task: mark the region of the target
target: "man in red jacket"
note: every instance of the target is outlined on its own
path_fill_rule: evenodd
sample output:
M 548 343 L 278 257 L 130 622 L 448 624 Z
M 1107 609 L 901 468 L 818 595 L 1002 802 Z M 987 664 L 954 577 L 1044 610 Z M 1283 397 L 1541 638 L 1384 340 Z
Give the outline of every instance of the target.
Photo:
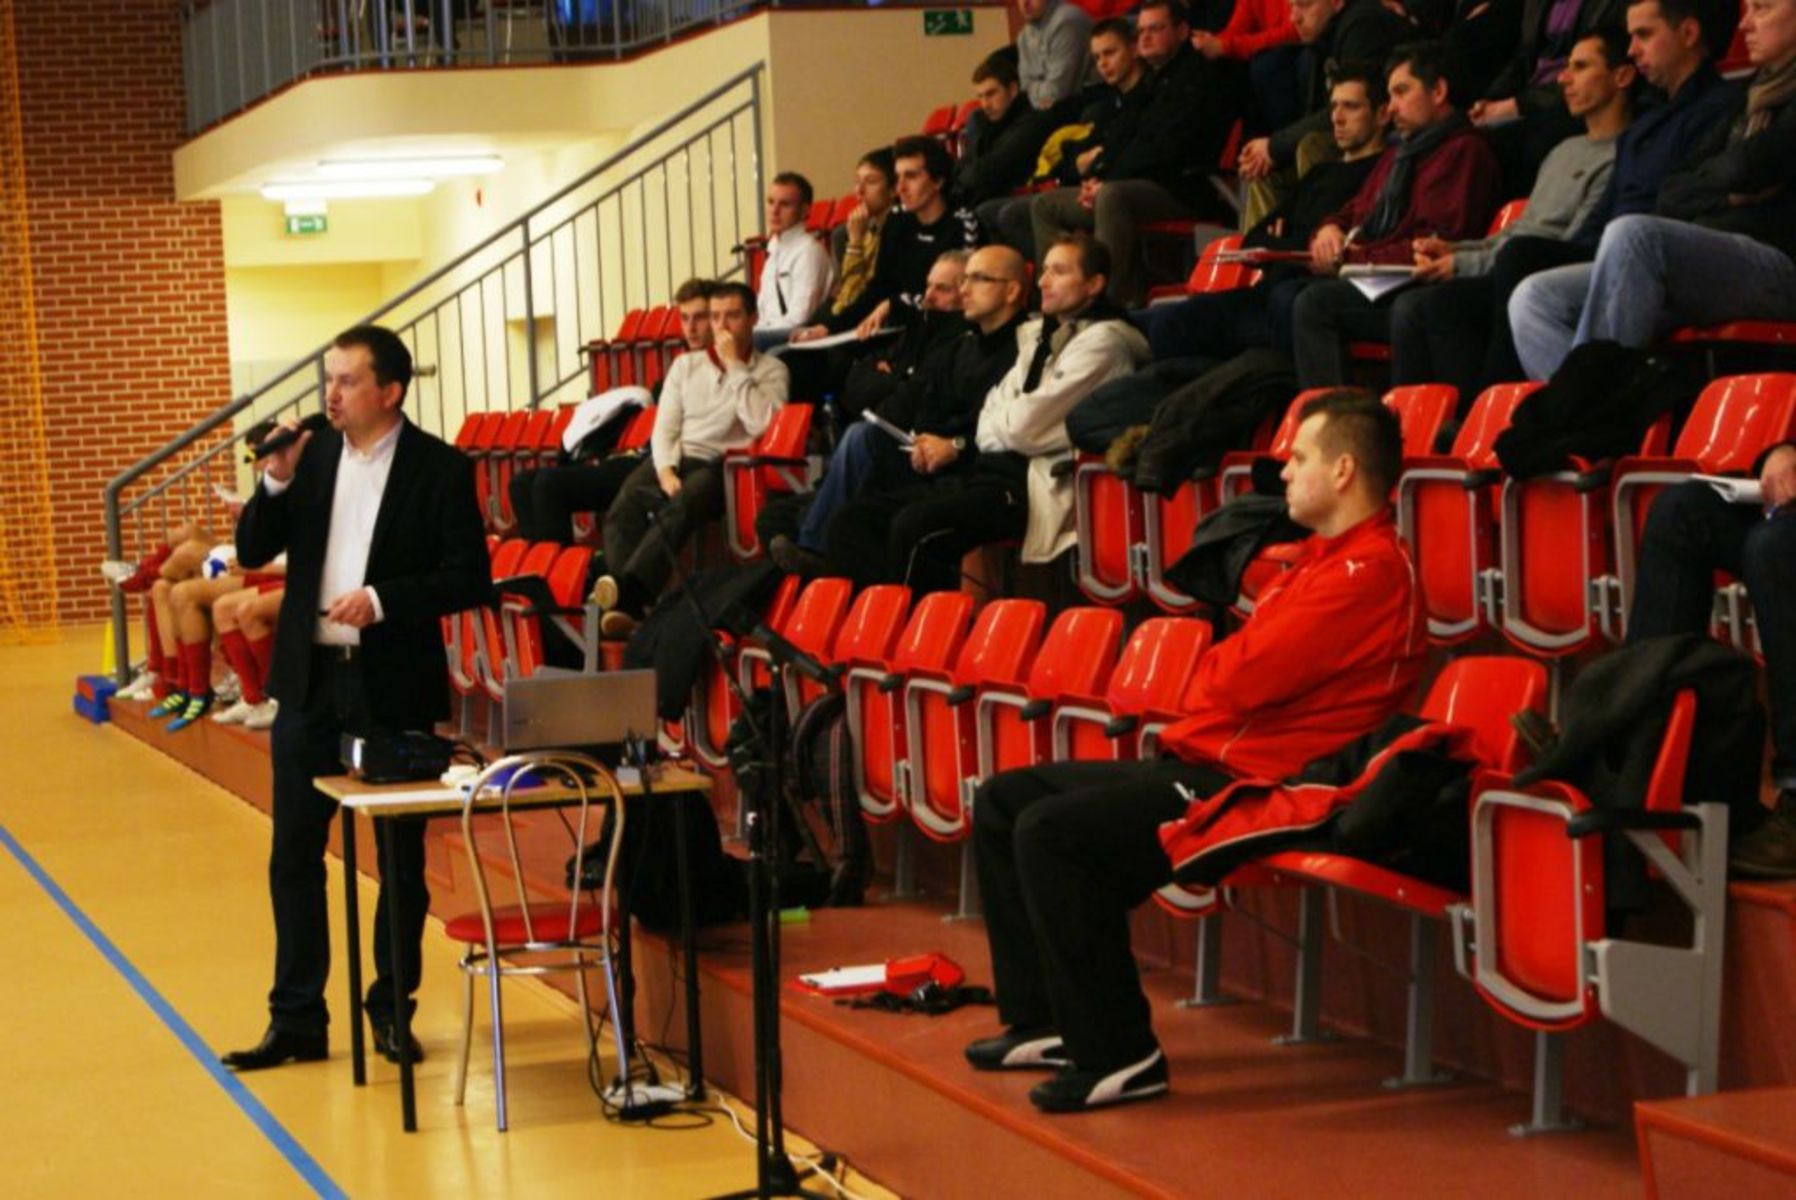
M 1389 113 L 1400 140 L 1386 151 L 1350 204 L 1319 226 L 1311 241 L 1312 270 L 1330 276 L 1354 264 L 1382 264 L 1400 268 L 1413 268 L 1415 239 L 1464 240 L 1483 236 L 1500 198 L 1500 173 L 1496 157 L 1482 135 L 1450 101 L 1445 49 L 1437 42 L 1400 46 L 1388 64 Z M 1350 339 L 1388 340 L 1390 288 L 1407 281 L 1389 278 L 1365 282 L 1388 286 L 1374 299 L 1361 291 L 1360 280 L 1343 278 L 1317 283 L 1299 296 L 1293 308 L 1292 346 L 1299 384 L 1303 388 L 1340 386 L 1346 379 L 1346 346 Z
M 1169 1077 L 1129 945 L 1129 911 L 1173 878 L 1160 827 L 1186 815 L 1190 796 L 1209 796 L 1236 778 L 1282 778 L 1372 730 L 1409 699 L 1423 666 L 1425 622 L 1421 595 L 1407 551 L 1398 539 L 1387 499 L 1400 467 L 1401 439 L 1395 415 L 1364 391 L 1336 390 L 1309 404 L 1283 475 L 1291 518 L 1313 531 L 1297 564 L 1262 596 L 1250 621 L 1201 659 L 1196 678 L 1198 704 L 1162 735 L 1162 757 L 1133 763 L 1063 763 L 1006 772 L 984 782 L 973 801 L 975 851 L 1003 1034 L 969 1043 L 966 1057 L 980 1070 L 1051 1068 L 1058 1073 L 1030 1091 L 1031 1102 L 1046 1112 L 1070 1112 L 1164 1094 Z

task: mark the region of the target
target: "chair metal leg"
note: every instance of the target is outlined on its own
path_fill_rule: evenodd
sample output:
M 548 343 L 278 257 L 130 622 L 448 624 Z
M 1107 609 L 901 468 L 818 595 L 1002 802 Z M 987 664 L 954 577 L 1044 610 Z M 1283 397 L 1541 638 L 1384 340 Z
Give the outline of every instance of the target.
M 473 974 L 464 962 L 463 970 L 465 983 L 464 1021 L 461 1042 L 461 1049 L 456 1073 L 455 1094 L 455 1105 L 460 1106 L 464 1105 L 466 1083 L 470 1056 L 475 984 Z
M 959 902 L 956 912 L 942 919 L 949 922 L 976 919 L 982 916 L 982 905 L 972 844 L 970 840 L 962 843 L 960 858 Z
M 1320 1028 L 1321 984 L 1321 961 L 1325 916 L 1324 911 L 1325 897 L 1322 888 L 1308 887 L 1301 890 L 1293 1011 L 1291 1033 L 1274 1038 L 1274 1044 L 1294 1045 L 1335 1040 L 1333 1035 Z
M 1432 1039 L 1435 993 L 1435 931 L 1433 922 L 1413 912 L 1410 916 L 1410 936 L 1411 948 L 1404 1067 L 1403 1074 L 1384 1080 L 1384 1087 L 1392 1089 L 1436 1085 L 1452 1081 L 1451 1074 L 1434 1071 L 1432 1060 Z
M 587 982 L 587 973 L 594 964 L 590 962 L 583 953 L 577 953 L 575 975 L 577 996 L 583 1028 L 586 1032 L 590 1058 L 595 1064 L 598 1059 L 598 1046 L 593 1020 Z
M 1565 1114 L 1562 1101 L 1563 1069 L 1563 1035 L 1541 1031 L 1535 1034 L 1535 1071 L 1531 1118 L 1529 1122 L 1510 1126 L 1509 1131 L 1512 1136 L 1523 1137 L 1543 1133 L 1576 1131 L 1583 1128 L 1582 1122 Z
M 508 1127 L 506 1083 L 504 1069 L 502 1003 L 500 990 L 501 978 L 497 957 L 488 962 L 492 1019 L 492 1033 L 496 1114 L 497 1129 L 503 1133 Z
M 895 854 L 893 887 L 889 898 L 896 900 L 918 899 L 922 894 L 916 882 L 916 850 L 918 834 L 908 820 L 900 820 L 898 827 L 898 840 Z
M 1212 1007 L 1237 1003 L 1236 998 L 1222 994 L 1219 987 L 1222 943 L 1221 913 L 1212 913 L 1198 919 L 1197 926 L 1194 989 L 1192 995 L 1177 1002 L 1180 1008 Z

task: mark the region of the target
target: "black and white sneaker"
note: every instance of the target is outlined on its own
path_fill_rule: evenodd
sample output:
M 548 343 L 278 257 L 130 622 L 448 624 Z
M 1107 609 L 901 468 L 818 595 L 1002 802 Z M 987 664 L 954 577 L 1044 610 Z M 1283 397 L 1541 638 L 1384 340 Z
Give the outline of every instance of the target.
M 1030 1089 L 1029 1099 L 1039 1110 L 1049 1113 L 1073 1113 L 1113 1104 L 1150 1099 L 1168 1092 L 1168 1065 L 1162 1051 L 1156 1048 L 1150 1055 L 1135 1063 L 1111 1072 L 1087 1071 L 1068 1065 L 1053 1078 Z
M 990 1071 L 1043 1069 L 1058 1070 L 1070 1065 L 1060 1036 L 1050 1031 L 1029 1031 L 1007 1030 L 1004 1034 L 970 1042 L 963 1051 L 969 1063 L 977 1069 Z

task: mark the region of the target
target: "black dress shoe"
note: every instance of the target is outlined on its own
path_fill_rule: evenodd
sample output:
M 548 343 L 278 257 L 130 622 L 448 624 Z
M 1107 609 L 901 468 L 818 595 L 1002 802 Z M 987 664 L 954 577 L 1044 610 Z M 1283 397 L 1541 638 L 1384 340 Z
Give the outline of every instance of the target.
M 221 1062 L 226 1067 L 239 1072 L 265 1069 L 291 1062 L 303 1062 L 323 1060 L 328 1057 L 328 1035 L 324 1033 L 303 1033 L 284 1030 L 271 1026 L 257 1046 L 249 1049 L 229 1052 L 221 1056 Z
M 374 1049 L 389 1061 L 396 1064 L 400 1061 L 393 1023 L 371 1020 L 372 1036 Z M 414 1065 L 424 1061 L 424 1053 L 420 1044 L 408 1031 L 410 1059 Z

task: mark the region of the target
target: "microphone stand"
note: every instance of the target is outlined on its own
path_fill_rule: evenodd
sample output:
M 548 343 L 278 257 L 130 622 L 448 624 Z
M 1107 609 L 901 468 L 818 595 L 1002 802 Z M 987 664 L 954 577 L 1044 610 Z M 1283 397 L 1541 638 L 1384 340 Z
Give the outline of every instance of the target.
M 681 599 L 699 624 L 704 641 L 730 691 L 739 704 L 748 732 L 749 752 L 731 759 L 739 778 L 765 772 L 768 786 L 745 789 L 753 804 L 747 818 L 749 917 L 751 937 L 751 984 L 755 1086 L 756 1187 L 722 1194 L 715 1200 L 768 1200 L 771 1196 L 828 1198 L 803 1188 L 785 1145 L 782 1105 L 781 1035 L 779 1018 L 780 904 L 776 856 L 779 852 L 780 811 L 784 803 L 786 782 L 783 773 L 784 665 L 777 650 L 769 660 L 773 698 L 766 728 L 757 720 L 743 688 L 733 672 L 714 623 L 666 538 L 657 539 L 669 560 Z

